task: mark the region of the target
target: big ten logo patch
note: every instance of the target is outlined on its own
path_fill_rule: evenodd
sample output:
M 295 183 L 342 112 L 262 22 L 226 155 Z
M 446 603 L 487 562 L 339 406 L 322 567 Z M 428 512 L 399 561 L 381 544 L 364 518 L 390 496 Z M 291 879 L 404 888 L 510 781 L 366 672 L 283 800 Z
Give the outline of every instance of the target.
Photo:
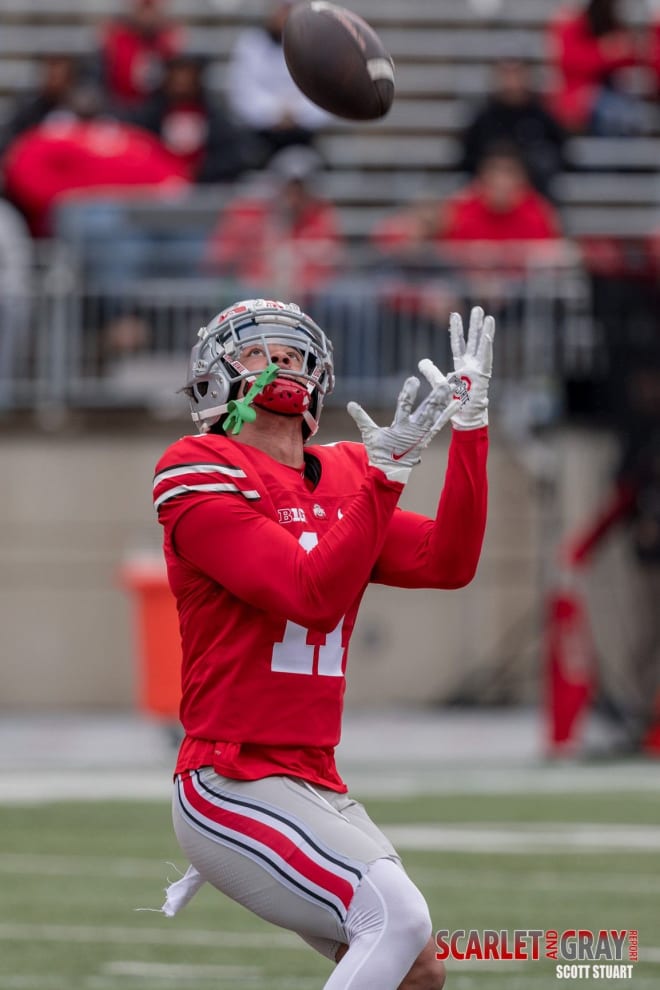
M 289 508 L 278 508 L 278 520 L 280 524 L 289 524 L 299 522 L 306 523 L 306 518 L 305 511 L 299 507 L 293 507 Z

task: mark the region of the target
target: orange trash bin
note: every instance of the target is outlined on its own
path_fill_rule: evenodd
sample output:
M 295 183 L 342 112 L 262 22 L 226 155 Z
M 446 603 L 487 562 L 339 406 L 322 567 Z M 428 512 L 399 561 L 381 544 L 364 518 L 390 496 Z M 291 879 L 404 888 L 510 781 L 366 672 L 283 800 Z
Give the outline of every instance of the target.
M 131 593 L 134 605 L 134 622 L 136 653 L 137 706 L 145 713 L 178 723 L 181 691 L 181 652 L 179 626 L 175 600 L 168 584 L 164 560 L 155 556 L 136 556 L 128 561 L 121 570 L 121 582 Z

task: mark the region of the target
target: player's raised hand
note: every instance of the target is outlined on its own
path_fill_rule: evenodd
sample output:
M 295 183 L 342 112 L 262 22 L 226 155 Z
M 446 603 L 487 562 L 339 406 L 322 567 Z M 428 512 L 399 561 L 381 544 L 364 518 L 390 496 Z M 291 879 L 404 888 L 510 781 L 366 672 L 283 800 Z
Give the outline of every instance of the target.
M 454 374 L 449 376 L 449 382 L 456 387 L 455 395 L 461 400 L 461 408 L 452 418 L 452 425 L 458 429 L 469 430 L 488 425 L 488 390 L 492 369 L 492 348 L 495 331 L 495 322 L 493 316 L 485 316 L 482 307 L 475 307 L 471 310 L 467 340 L 465 340 L 462 318 L 458 313 L 451 313 L 449 329 L 454 365 Z
M 426 359 L 419 362 L 419 369 L 430 384 L 431 390 L 413 411 L 420 383 L 416 377 L 407 378 L 398 397 L 394 419 L 390 427 L 379 427 L 358 403 L 350 402 L 347 408 L 359 429 L 369 457 L 369 462 L 383 471 L 389 479 L 405 484 L 414 465 L 420 461 L 422 451 L 460 407 L 460 400 L 452 397 L 452 389 L 447 379 L 430 360 Z

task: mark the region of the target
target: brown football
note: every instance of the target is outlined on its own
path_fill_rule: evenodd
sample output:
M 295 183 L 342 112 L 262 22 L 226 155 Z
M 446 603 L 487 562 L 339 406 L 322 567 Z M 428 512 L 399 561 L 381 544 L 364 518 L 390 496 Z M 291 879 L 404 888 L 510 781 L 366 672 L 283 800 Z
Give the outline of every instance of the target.
M 311 101 L 334 115 L 353 120 L 369 120 L 383 117 L 390 109 L 394 96 L 394 67 L 392 59 L 377 34 L 364 19 L 347 9 L 322 0 L 299 3 L 293 7 L 285 23 L 283 35 L 283 51 L 290 74 L 299 88 Z

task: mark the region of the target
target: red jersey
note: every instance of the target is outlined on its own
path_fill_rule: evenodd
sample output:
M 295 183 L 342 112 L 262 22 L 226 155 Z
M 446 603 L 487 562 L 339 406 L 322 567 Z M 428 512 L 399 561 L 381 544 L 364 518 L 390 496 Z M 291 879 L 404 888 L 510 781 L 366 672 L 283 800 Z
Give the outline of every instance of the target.
M 42 236 L 51 233 L 51 209 L 67 193 L 98 195 L 120 191 L 123 195 L 133 190 L 145 197 L 155 195 L 161 189 L 174 189 L 188 184 L 187 169 L 184 162 L 165 148 L 155 136 L 137 127 L 114 120 L 99 119 L 86 121 L 56 121 L 46 122 L 25 132 L 12 145 L 5 158 L 5 181 L 7 189 L 28 218 L 33 233 Z
M 562 125 L 571 130 L 580 130 L 587 126 L 599 89 L 615 71 L 639 64 L 639 59 L 632 39 L 625 31 L 617 32 L 623 41 L 614 51 L 608 45 L 609 36 L 598 37 L 592 34 L 585 14 L 563 9 L 549 26 L 550 59 L 556 70 L 557 75 L 555 91 L 551 95 L 551 109 Z
M 653 24 L 651 29 L 650 52 L 650 61 L 651 67 L 655 75 L 655 82 L 658 95 L 660 96 L 660 17 Z
M 524 190 L 516 203 L 505 213 L 494 210 L 485 199 L 477 180 L 458 194 L 450 198 L 446 205 L 446 227 L 444 235 L 447 242 L 471 241 L 516 241 L 520 242 L 553 239 L 561 237 L 559 220 L 553 206 L 531 187 Z
M 340 736 L 348 645 L 362 595 L 369 581 L 404 587 L 460 587 L 473 578 L 485 529 L 487 429 L 454 433 L 445 483 L 436 520 L 396 509 L 402 487 L 368 464 L 364 447 L 359 443 L 313 446 L 306 451 L 307 470 L 288 467 L 248 445 L 214 434 L 183 438 L 171 446 L 157 465 L 153 500 L 164 529 L 164 548 L 169 582 L 177 601 L 183 653 L 181 719 L 185 732 L 176 772 L 211 764 L 223 776 L 250 780 L 277 773 L 294 775 L 339 791 L 346 790 L 334 764 L 334 750 Z
M 101 52 L 106 78 L 106 87 L 112 99 L 131 105 L 141 102 L 156 89 L 162 79 L 164 63 L 183 49 L 183 33 L 179 26 L 165 25 L 152 35 L 143 34 L 129 22 L 118 21 L 107 24 L 102 34 Z

